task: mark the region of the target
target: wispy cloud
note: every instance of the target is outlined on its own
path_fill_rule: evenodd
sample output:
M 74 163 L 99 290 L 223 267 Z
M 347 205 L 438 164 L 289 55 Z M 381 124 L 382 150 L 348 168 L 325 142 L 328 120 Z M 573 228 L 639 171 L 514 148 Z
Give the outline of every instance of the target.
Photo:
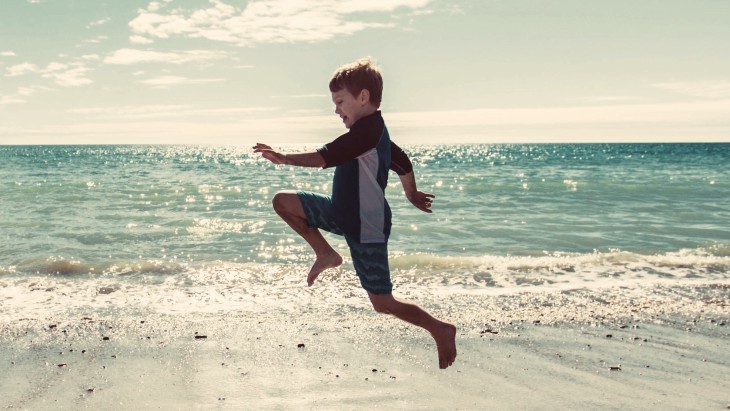
M 519 142 L 688 141 L 726 141 L 730 126 L 727 117 L 730 107 L 729 99 L 689 103 L 614 105 L 536 108 L 488 109 L 422 112 L 391 112 L 384 115 L 394 139 L 401 144 L 413 144 L 481 142 Z M 0 124 L 0 134 L 22 139 L 33 137 L 40 143 L 52 142 L 60 137 L 66 142 L 82 143 L 98 141 L 101 135 L 109 143 L 179 143 L 242 144 L 249 142 L 323 143 L 329 135 L 334 138 L 344 130 L 335 115 L 310 112 L 293 113 L 273 107 L 207 109 L 185 105 L 152 105 L 68 110 L 69 114 L 82 116 L 69 124 L 20 128 Z
M 426 112 L 407 112 L 393 113 L 386 115 L 392 124 L 405 127 L 421 127 L 426 128 L 451 127 L 530 126 L 587 124 L 600 125 L 620 124 L 627 125 L 646 123 L 676 124 L 680 123 L 707 122 L 722 124 L 728 124 L 727 113 L 730 113 L 730 99 L 709 101 L 679 103 L 623 104 L 565 107 L 535 108 L 491 109 Z
M 126 106 L 104 107 L 82 108 L 66 110 L 70 114 L 79 114 L 97 119 L 158 119 L 176 117 L 190 118 L 192 116 L 209 117 L 232 116 L 238 116 L 250 114 L 259 114 L 267 112 L 276 112 L 279 108 L 266 106 L 260 107 L 247 107 L 217 108 L 209 109 L 197 107 L 190 105 L 139 105 L 137 106 Z
M 38 67 L 34 64 L 25 62 L 25 63 L 17 64 L 6 68 L 5 73 L 5 77 L 15 77 L 24 75 L 30 73 L 38 72 L 39 71 Z
M 129 37 L 129 39 L 130 43 L 135 44 L 152 44 L 154 41 L 148 38 L 141 36 L 137 35 L 133 35 Z
M 65 87 L 72 87 L 86 85 L 94 82 L 85 76 L 91 70 L 79 62 L 73 62 L 68 64 L 56 62 L 49 63 L 45 68 L 41 68 L 34 64 L 28 62 L 15 65 L 6 68 L 6 77 L 17 77 L 32 73 L 38 74 L 43 78 L 52 80 L 58 85 Z
M 51 71 L 43 74 L 43 78 L 49 78 L 54 80 L 56 84 L 66 87 L 70 87 L 81 86 L 93 83 L 93 81 L 85 76 L 91 70 L 83 66 L 69 67 L 64 65 L 57 70 Z
M 16 55 L 16 53 L 12 51 L 2 51 L 4 52 L 0 52 L 0 57 L 15 57 Z
M 207 8 L 188 10 L 168 8 L 166 4 L 154 1 L 145 9 L 140 10 L 138 16 L 129 23 L 134 35 L 130 40 L 137 42 L 148 40 L 152 38 L 163 39 L 174 37 L 199 38 L 245 46 L 270 43 L 318 42 L 372 28 L 394 27 L 390 14 L 400 9 L 409 10 L 420 9 L 429 4 L 431 0 L 385 0 L 363 1 L 357 0 L 339 1 L 333 0 L 299 1 L 287 0 L 249 1 L 243 9 L 234 6 L 219 0 L 211 0 Z M 380 13 L 380 18 L 373 20 L 363 19 L 362 12 Z
M 105 35 L 99 35 L 94 38 L 88 39 L 83 41 L 84 44 L 99 44 L 109 39 L 109 37 Z
M 19 87 L 17 91 L 17 94 L 21 96 L 28 97 L 33 95 L 41 91 L 47 91 L 51 90 L 50 88 L 45 86 L 35 85 L 36 86 Z
M 314 93 L 312 94 L 301 94 L 293 95 L 289 96 L 289 98 L 302 99 L 314 99 L 329 98 L 330 96 L 326 94 L 320 94 Z
M 336 7 L 337 10 L 342 13 L 369 12 L 390 12 L 400 8 L 419 9 L 429 4 L 431 0 L 371 0 L 367 1 L 357 0 L 347 0 L 345 1 L 328 1 L 322 2 Z
M 0 95 L 0 106 L 4 105 L 15 104 L 23 103 L 26 101 L 23 99 L 19 97 L 21 96 L 15 95 Z
M 165 88 L 173 86 L 182 85 L 203 84 L 226 81 L 221 78 L 199 79 L 191 79 L 186 77 L 178 76 L 161 76 L 145 80 L 139 82 L 143 84 L 149 85 L 155 88 Z
M 197 61 L 203 61 L 219 59 L 226 57 L 226 53 L 219 51 L 195 50 L 176 52 L 164 52 L 124 48 L 116 51 L 104 59 L 104 63 L 116 65 L 130 65 L 144 63 L 161 63 L 180 64 Z
M 51 90 L 47 87 L 43 86 L 30 86 L 26 87 L 19 87 L 14 94 L 6 95 L 0 95 L 0 105 L 18 104 L 26 102 L 25 98 L 29 97 L 35 94 L 40 91 L 44 91 Z
M 82 60 L 91 61 L 97 61 L 101 59 L 101 57 L 97 54 L 89 54 L 87 55 L 83 55 L 79 58 Z
M 588 103 L 613 103 L 632 102 L 639 101 L 643 99 L 642 97 L 634 96 L 608 95 L 603 96 L 593 96 L 581 97 L 573 99 L 573 101 L 583 102 Z
M 102 26 L 106 24 L 111 21 L 111 18 L 104 18 L 92 22 L 87 25 L 86 28 L 90 28 Z
M 726 98 L 730 97 L 730 81 L 699 81 L 695 82 L 676 82 L 660 83 L 652 85 L 656 88 L 695 97 L 712 98 Z
M 164 117 L 172 115 L 178 115 L 178 113 L 188 110 L 191 106 L 187 105 L 137 105 L 135 106 L 99 107 L 70 109 L 66 111 L 71 114 L 80 114 L 86 116 L 92 116 L 96 118 L 125 118 L 123 119 L 137 118 Z

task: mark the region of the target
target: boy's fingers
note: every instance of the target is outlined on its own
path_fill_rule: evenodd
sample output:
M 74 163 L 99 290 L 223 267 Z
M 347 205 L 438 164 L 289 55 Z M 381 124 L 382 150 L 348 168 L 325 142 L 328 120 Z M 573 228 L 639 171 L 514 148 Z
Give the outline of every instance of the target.
M 252 147 L 255 151 L 255 152 L 259 152 L 262 150 L 269 150 L 273 149 L 269 146 L 265 144 L 261 143 L 256 143 L 256 145 Z

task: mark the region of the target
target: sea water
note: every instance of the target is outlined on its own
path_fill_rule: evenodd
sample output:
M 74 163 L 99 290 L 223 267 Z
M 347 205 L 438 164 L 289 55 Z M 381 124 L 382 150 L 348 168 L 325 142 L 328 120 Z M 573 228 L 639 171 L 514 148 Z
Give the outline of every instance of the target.
M 272 310 L 298 310 L 310 304 L 341 306 L 366 300 L 355 276 L 344 239 L 329 234 L 325 235 L 346 260 L 341 268 L 323 273 L 315 286 L 307 289 L 304 278 L 313 259 L 311 249 L 272 211 L 271 200 L 276 191 L 294 189 L 330 193 L 333 170 L 271 165 L 246 147 L 173 146 L 0 146 L 0 303 L 7 318 L 112 310 L 122 307 L 176 313 Z M 414 164 L 419 190 L 436 195 L 432 215 L 419 211 L 405 199 L 397 175 L 391 172 L 386 195 L 393 212 L 393 227 L 388 249 L 395 288 L 413 297 L 462 293 L 492 295 L 559 289 L 623 287 L 652 283 L 728 282 L 730 269 L 730 144 L 541 144 L 537 145 L 446 145 L 405 147 Z M 290 147 L 286 150 L 303 150 L 315 147 Z

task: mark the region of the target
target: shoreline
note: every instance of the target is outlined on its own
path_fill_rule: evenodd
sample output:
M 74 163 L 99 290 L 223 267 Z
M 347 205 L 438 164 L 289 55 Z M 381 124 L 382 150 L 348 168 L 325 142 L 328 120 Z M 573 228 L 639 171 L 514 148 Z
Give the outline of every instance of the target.
M 359 305 L 343 308 L 333 318 L 324 306 L 303 306 L 298 315 L 288 311 L 171 314 L 131 312 L 131 307 L 86 314 L 69 313 L 45 318 L 5 318 L 0 324 L 0 409 L 188 409 L 192 408 L 325 409 L 388 407 L 399 409 L 530 409 L 544 408 L 675 409 L 725 409 L 730 403 L 730 382 L 727 378 L 730 356 L 726 348 L 730 340 L 730 286 L 721 282 L 688 286 L 653 286 L 649 292 L 623 289 L 533 293 L 499 297 L 452 296 L 453 301 L 439 301 L 438 295 L 420 302 L 425 308 L 457 325 L 459 355 L 455 364 L 445 371 L 439 370 L 434 341 L 422 331 Z

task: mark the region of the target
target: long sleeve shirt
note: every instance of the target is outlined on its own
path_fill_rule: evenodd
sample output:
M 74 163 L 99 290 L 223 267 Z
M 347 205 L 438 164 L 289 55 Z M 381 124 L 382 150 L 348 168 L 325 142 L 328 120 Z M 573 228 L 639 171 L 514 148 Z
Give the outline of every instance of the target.
M 385 192 L 389 170 L 394 170 L 399 176 L 412 172 L 412 165 L 406 153 L 391 140 L 380 111 L 362 118 L 352 125 L 349 131 L 317 150 L 325 160 L 325 168 L 336 167 L 332 190 L 332 199 L 335 216 L 335 220 L 347 236 L 361 243 L 386 243 L 390 233 L 392 216 L 390 208 L 385 198 Z

